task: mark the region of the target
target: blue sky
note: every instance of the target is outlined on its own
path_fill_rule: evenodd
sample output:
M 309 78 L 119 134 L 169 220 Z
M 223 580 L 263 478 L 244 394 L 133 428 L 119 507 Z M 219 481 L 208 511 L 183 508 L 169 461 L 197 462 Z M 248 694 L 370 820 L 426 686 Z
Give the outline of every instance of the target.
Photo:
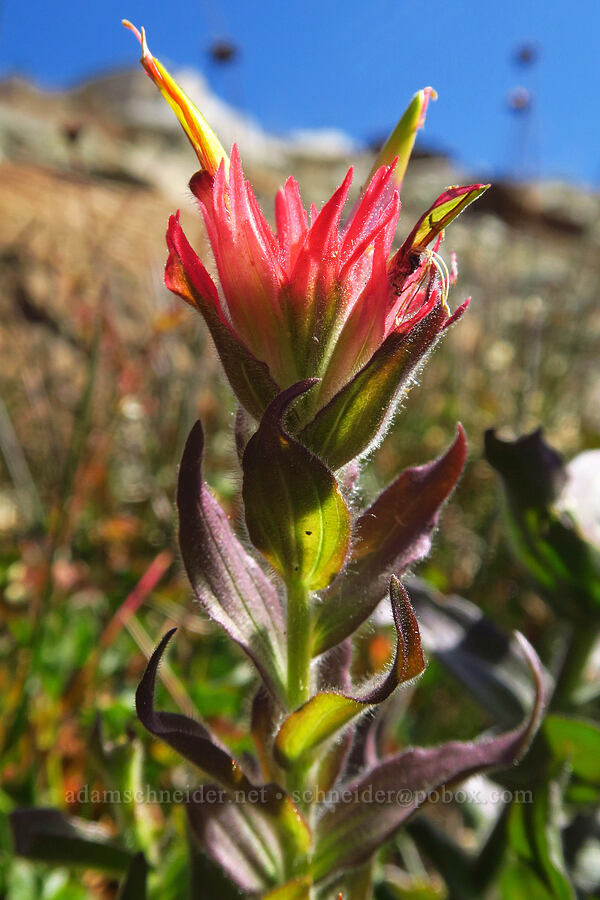
M 220 94 L 245 109 L 271 131 L 285 132 L 295 128 L 337 127 L 362 140 L 386 135 L 416 89 L 431 83 L 438 91 L 440 100 L 430 108 L 425 138 L 428 144 L 446 149 L 474 173 L 491 174 L 526 166 L 542 175 L 568 177 L 597 186 L 600 182 L 600 125 L 598 116 L 600 0 L 578 0 L 573 5 L 559 0 L 459 0 L 432 0 L 426 5 L 401 0 L 210 0 L 155 2 L 136 0 L 105 0 L 88 5 L 70 0 L 0 0 L 0 73 L 26 73 L 43 85 L 60 87 L 114 66 L 134 64 L 140 56 L 133 36 L 119 26 L 123 16 L 146 26 L 152 51 L 166 63 L 192 65 L 203 71 Z M 507 110 L 506 97 L 510 90 L 523 81 L 535 98 L 529 129 Z M 226 37 L 240 46 L 240 59 L 228 69 L 217 70 L 208 60 L 207 47 L 218 37 Z M 520 71 L 511 58 L 516 46 L 533 41 L 540 50 L 537 64 Z

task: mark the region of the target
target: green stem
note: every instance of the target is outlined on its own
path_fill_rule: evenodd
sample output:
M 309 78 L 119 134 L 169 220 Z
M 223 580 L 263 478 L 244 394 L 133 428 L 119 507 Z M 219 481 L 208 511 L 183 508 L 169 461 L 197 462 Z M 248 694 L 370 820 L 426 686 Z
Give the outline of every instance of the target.
M 308 700 L 310 695 L 311 633 L 311 615 L 309 593 L 303 585 L 298 583 L 289 583 L 288 588 L 287 640 L 288 667 L 287 672 L 287 698 L 290 709 L 295 709 Z
M 598 629 L 593 625 L 587 625 L 576 624 L 568 641 L 557 677 L 556 684 L 550 703 L 551 710 L 566 711 L 572 704 L 573 695 L 581 683 L 583 673 L 598 636 Z
M 295 710 L 309 699 L 311 686 L 310 671 L 312 652 L 311 627 L 311 614 L 309 593 L 301 583 L 289 583 L 288 587 L 287 610 L 287 648 L 288 660 L 287 683 L 287 702 L 290 710 Z M 303 813 L 310 819 L 310 802 L 303 799 L 303 792 L 306 788 L 307 762 L 301 761 L 287 771 L 286 787 Z

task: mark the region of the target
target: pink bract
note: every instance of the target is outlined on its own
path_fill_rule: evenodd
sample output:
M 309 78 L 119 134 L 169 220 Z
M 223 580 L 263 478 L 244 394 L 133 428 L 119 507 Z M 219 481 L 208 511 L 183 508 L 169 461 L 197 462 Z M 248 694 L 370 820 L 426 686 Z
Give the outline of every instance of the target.
M 394 165 L 379 168 L 345 222 L 340 224 L 352 180 L 353 169 L 319 212 L 313 207 L 309 218 L 303 206 L 297 182 L 290 177 L 275 199 L 276 234 L 271 229 L 242 170 L 238 149 L 234 144 L 228 176 L 222 160 L 214 179 L 205 171 L 194 176 L 190 186 L 200 204 L 222 288 L 221 296 L 204 266 L 185 239 L 177 216 L 171 218 L 167 236 L 170 252 L 165 281 L 169 288 L 182 295 L 180 279 L 171 274 L 179 269 L 172 258 L 175 254 L 196 291 L 214 306 L 220 318 L 256 358 L 266 363 L 272 378 L 283 389 L 305 377 L 322 377 L 321 400 L 327 399 L 370 359 L 391 331 L 405 332 L 421 320 L 441 297 L 438 270 L 428 254 L 419 255 L 409 269 L 398 277 L 398 254 L 388 263 L 401 203 L 393 179 Z

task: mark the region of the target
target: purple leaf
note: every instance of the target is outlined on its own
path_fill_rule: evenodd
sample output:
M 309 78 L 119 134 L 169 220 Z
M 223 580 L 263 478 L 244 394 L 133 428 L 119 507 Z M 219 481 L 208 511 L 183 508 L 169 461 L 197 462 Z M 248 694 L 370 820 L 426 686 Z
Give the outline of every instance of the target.
M 252 785 L 243 772 L 240 765 L 232 759 L 228 752 L 207 729 L 198 722 L 182 714 L 169 712 L 157 712 L 154 707 L 154 697 L 157 668 L 168 643 L 177 629 L 172 629 L 164 635 L 149 661 L 136 693 L 136 708 L 139 719 L 148 731 L 165 742 L 177 752 L 225 788 L 233 791 L 240 790 L 245 792 L 251 789 Z
M 452 785 L 474 774 L 511 766 L 522 757 L 538 727 L 546 702 L 541 665 L 535 652 L 523 637 L 518 636 L 532 672 L 536 687 L 536 701 L 529 718 L 513 731 L 471 742 L 450 742 L 437 747 L 410 749 L 386 760 L 354 780 L 340 787 L 337 802 L 326 810 L 316 826 L 316 844 L 313 862 L 313 874 L 316 881 L 366 861 L 436 791 L 447 785 Z
M 136 693 L 136 708 L 140 721 L 149 732 L 162 740 L 182 756 L 219 784 L 236 802 L 254 810 L 266 818 L 266 826 L 276 828 L 286 865 L 286 871 L 296 858 L 305 854 L 310 846 L 311 839 L 308 827 L 294 803 L 278 784 L 272 783 L 256 785 L 248 778 L 240 765 L 206 728 L 191 718 L 177 713 L 155 711 L 154 696 L 157 668 L 175 628 L 165 634 L 149 661 Z
M 198 599 L 206 611 L 251 658 L 259 670 L 265 682 L 276 696 L 283 695 L 283 674 L 286 670 L 284 642 L 285 627 L 278 594 L 256 562 L 246 551 L 233 532 L 227 517 L 202 480 L 202 460 L 204 440 L 201 424 L 197 422 L 190 433 L 184 451 L 179 474 L 178 501 L 180 524 L 179 540 L 186 571 Z
M 513 441 L 498 439 L 494 429 L 488 429 L 484 435 L 486 459 L 499 473 L 513 502 L 520 508 L 542 508 L 551 504 L 556 498 L 565 484 L 567 477 L 563 459 L 553 448 L 544 441 L 542 428 L 520 437 Z
M 324 595 L 316 614 L 314 654 L 319 654 L 330 648 L 350 634 L 371 614 L 381 599 L 385 590 L 381 582 L 383 576 L 387 579 L 390 569 L 398 576 L 429 552 L 432 533 L 437 524 L 441 506 L 450 496 L 462 472 L 466 457 L 466 442 L 463 428 L 459 424 L 455 441 L 441 457 L 425 465 L 406 469 L 396 479 L 359 518 L 356 527 L 356 534 L 345 570 Z
M 251 714 L 251 725 L 250 730 L 262 772 L 265 780 L 282 782 L 283 773 L 274 761 L 272 753 L 273 741 L 277 723 L 281 714 L 279 707 L 275 706 L 272 696 L 261 686 L 256 693 L 253 700 Z
M 201 850 L 222 867 L 231 880 L 246 893 L 262 893 L 279 882 L 284 878 L 285 861 L 279 844 L 279 836 L 273 825 L 258 808 L 246 802 L 232 802 L 217 785 L 204 784 L 197 790 L 193 801 L 187 804 L 188 819 L 194 836 Z
M 295 385 L 280 394 L 268 407 L 255 434 L 248 442 L 243 459 L 244 478 L 243 494 L 248 531 L 252 541 L 288 584 L 298 583 L 308 590 L 317 590 L 326 587 L 340 570 L 346 556 L 350 535 L 350 516 L 334 476 L 318 458 L 283 430 L 282 418 L 290 403 L 313 385 L 316 380 L 308 380 Z

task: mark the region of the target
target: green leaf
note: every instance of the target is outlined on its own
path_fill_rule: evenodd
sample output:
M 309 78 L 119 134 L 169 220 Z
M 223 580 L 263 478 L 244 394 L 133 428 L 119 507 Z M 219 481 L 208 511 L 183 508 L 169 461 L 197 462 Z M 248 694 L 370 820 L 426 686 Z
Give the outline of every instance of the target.
M 146 900 L 147 892 L 147 879 L 148 867 L 143 853 L 138 853 L 132 860 L 128 871 L 119 891 L 118 900 Z
M 312 883 L 310 877 L 303 877 L 291 881 L 267 894 L 263 895 L 262 900 L 310 900 Z
M 391 333 L 362 370 L 304 427 L 299 436 L 303 443 L 327 463 L 332 470 L 339 469 L 355 458 L 367 453 L 382 436 L 391 420 L 401 399 L 406 396 L 417 372 L 442 332 L 447 319 L 445 309 L 438 303 L 427 316 L 406 334 Z
M 545 720 L 543 728 L 545 736 L 554 757 L 558 760 L 569 762 L 573 774 L 584 781 L 600 786 L 600 726 L 593 722 L 556 715 L 551 715 Z
M 50 808 L 32 808 L 30 809 L 18 809 L 11 813 L 10 822 L 16 854 L 32 860 L 63 865 L 119 872 L 127 871 L 132 860 L 132 854 L 109 841 L 98 827 L 75 818 L 66 816 L 58 810 Z
M 275 739 L 274 750 L 278 762 L 285 767 L 291 767 L 314 752 L 317 747 L 346 725 L 354 718 L 387 698 L 399 684 L 420 675 L 424 669 L 424 664 L 419 635 L 419 629 L 407 594 L 393 576 L 390 585 L 390 596 L 397 635 L 396 657 L 388 675 L 379 683 L 353 697 L 341 693 L 319 692 L 284 720 Z
M 542 882 L 531 867 L 520 861 L 513 861 L 502 872 L 499 885 L 502 900 L 557 900 L 557 896 Z
M 487 461 L 500 473 L 506 493 L 505 522 L 513 552 L 543 589 L 549 602 L 559 614 L 586 627 L 590 625 L 590 616 L 600 620 L 600 553 L 594 545 L 583 538 L 575 522 L 561 510 L 556 507 L 566 480 L 566 473 L 560 456 L 544 441 L 542 431 L 538 429 L 513 441 L 499 440 L 492 429 L 485 434 L 485 449 Z M 595 489 L 590 482 L 590 492 Z
M 342 728 L 356 716 L 364 712 L 369 706 L 355 699 L 338 694 L 326 692 L 321 692 L 314 696 L 296 711 L 286 718 L 278 733 L 274 747 L 278 763 L 287 768 L 291 767 L 304 758 L 323 742 Z
M 333 475 L 321 461 L 282 429 L 282 418 L 291 401 L 306 391 L 316 382 L 311 380 L 295 385 L 283 392 L 268 407 L 256 433 L 249 441 L 243 456 L 243 495 L 247 525 L 251 540 L 288 584 L 300 584 L 307 590 L 316 590 L 326 587 L 344 564 L 350 537 L 350 516 Z
M 387 892 L 384 897 L 395 900 L 447 900 L 449 894 L 438 878 L 436 883 L 432 880 L 425 880 L 425 875 L 421 878 L 411 877 L 399 870 L 396 878 L 393 870 L 387 873 L 384 883 Z
M 510 812 L 508 824 L 508 833 L 509 845 L 522 871 L 530 870 L 526 880 L 531 884 L 532 891 L 528 896 L 552 897 L 556 900 L 574 900 L 575 892 L 567 876 L 562 851 L 561 835 L 558 824 L 561 800 L 557 783 L 549 781 L 545 784 L 534 787 L 532 803 L 515 803 Z M 515 895 L 504 892 L 502 896 L 509 900 Z M 503 891 L 507 889 L 506 881 L 502 880 Z M 508 885 L 512 885 L 512 876 L 508 875 Z

